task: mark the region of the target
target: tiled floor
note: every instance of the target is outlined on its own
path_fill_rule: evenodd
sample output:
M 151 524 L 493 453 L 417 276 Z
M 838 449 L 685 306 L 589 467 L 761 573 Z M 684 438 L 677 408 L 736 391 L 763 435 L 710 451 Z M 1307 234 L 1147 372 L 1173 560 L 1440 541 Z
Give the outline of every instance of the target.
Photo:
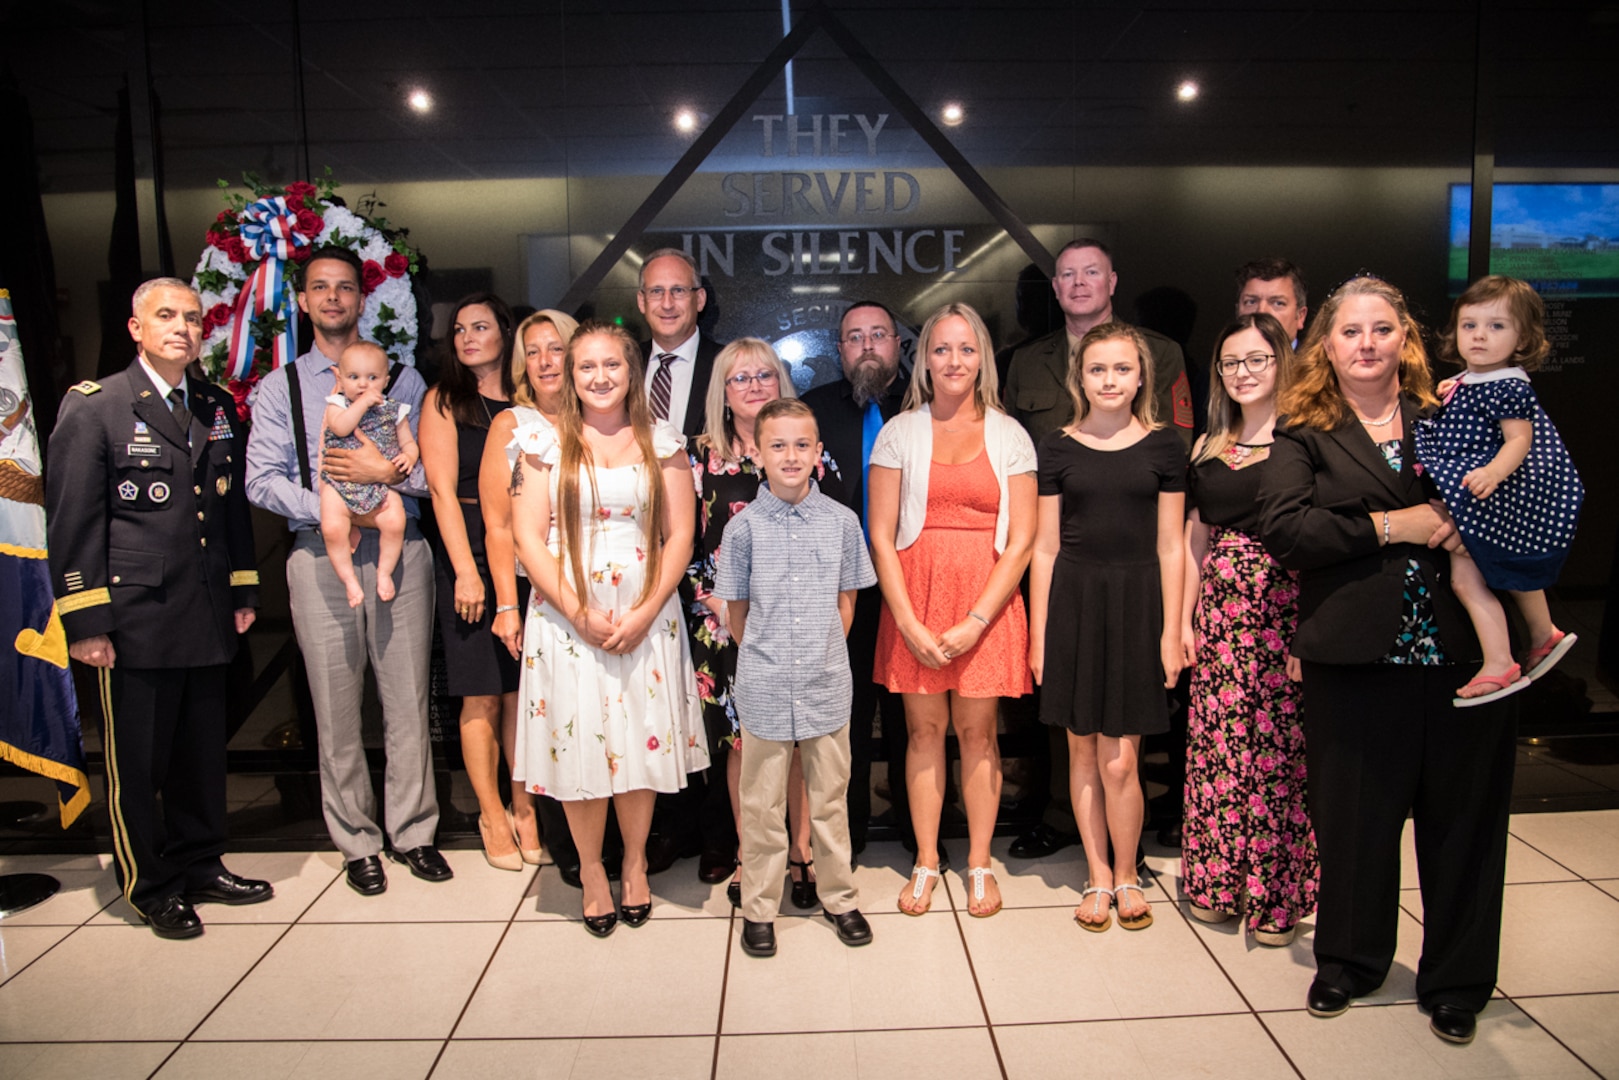
M 769 961 L 743 956 L 723 889 L 699 884 L 689 861 L 654 879 L 657 908 L 649 925 L 595 941 L 578 924 L 578 897 L 548 869 L 516 875 L 489 870 L 476 852 L 449 851 L 456 880 L 429 886 L 392 866 L 386 895 L 362 899 L 344 886 L 335 853 L 236 854 L 234 871 L 275 881 L 275 900 L 250 908 L 203 907 L 209 930 L 194 942 L 163 942 L 132 921 L 102 857 L 0 857 L 0 871 L 49 870 L 64 882 L 58 897 L 0 923 L 0 1076 L 15 1080 L 49 1077 L 435 1077 L 705 1078 L 775 1076 L 904 1078 L 924 1070 L 954 1077 L 1377 1077 L 1619 1077 L 1619 811 L 1520 815 L 1513 818 L 1499 987 L 1470 1048 L 1434 1039 L 1412 997 L 1423 915 L 1408 843 L 1397 961 L 1384 988 L 1335 1021 L 1311 1019 L 1301 1006 L 1312 968 L 1308 933 L 1288 950 L 1259 949 L 1229 924 L 1212 928 L 1188 919 L 1174 856 L 1151 855 L 1156 923 L 1143 933 L 1084 934 L 1070 922 L 1083 870 L 1075 849 L 1038 863 L 1011 860 L 998 866 L 1007 909 L 987 921 L 966 917 L 961 877 L 948 873 L 928 917 L 907 918 L 892 909 L 908 865 L 897 844 L 871 848 L 858 879 L 877 939 L 868 949 L 844 949 L 823 920 L 794 913 L 779 920 L 780 955 Z

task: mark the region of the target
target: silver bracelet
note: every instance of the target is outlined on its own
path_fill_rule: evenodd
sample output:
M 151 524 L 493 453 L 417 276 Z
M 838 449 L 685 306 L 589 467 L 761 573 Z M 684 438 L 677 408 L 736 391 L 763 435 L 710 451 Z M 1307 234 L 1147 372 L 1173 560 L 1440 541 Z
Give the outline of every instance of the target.
M 969 610 L 968 615 L 981 623 L 987 628 L 990 624 L 990 620 L 973 610 Z
M 508 612 L 514 612 L 519 610 L 518 605 L 498 605 L 495 610 L 495 614 L 497 615 Z
M 1385 546 L 1391 542 L 1389 512 L 1386 511 L 1382 513 L 1383 541 Z

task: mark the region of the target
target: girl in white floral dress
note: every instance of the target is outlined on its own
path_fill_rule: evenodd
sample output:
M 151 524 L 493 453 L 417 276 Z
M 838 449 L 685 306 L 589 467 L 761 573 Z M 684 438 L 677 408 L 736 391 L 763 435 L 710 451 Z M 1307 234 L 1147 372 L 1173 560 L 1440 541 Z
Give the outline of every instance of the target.
M 710 764 L 693 671 L 676 591 L 689 559 L 694 527 L 694 496 L 683 437 L 669 423 L 653 420 L 646 399 L 639 346 L 620 328 L 587 322 L 569 343 L 562 405 L 554 428 L 526 430 L 512 504 L 516 550 L 534 588 L 525 623 L 514 781 L 563 803 L 579 855 L 586 929 L 601 937 L 611 932 L 620 918 L 633 928 L 647 921 L 651 903 L 645 848 L 656 793 L 682 789 L 688 773 Z M 600 855 L 610 797 L 623 835 L 622 907 L 616 910 Z

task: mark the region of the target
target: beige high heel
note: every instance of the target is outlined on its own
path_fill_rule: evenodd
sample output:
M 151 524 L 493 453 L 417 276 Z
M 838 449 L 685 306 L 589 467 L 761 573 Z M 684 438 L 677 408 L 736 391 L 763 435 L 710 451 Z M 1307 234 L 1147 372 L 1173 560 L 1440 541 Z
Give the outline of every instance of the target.
M 531 849 L 525 849 L 521 847 L 521 838 L 512 812 L 508 807 L 506 814 L 508 824 L 518 845 L 521 862 L 528 865 L 540 865 L 545 861 L 546 855 L 543 838 L 538 847 Z M 538 824 L 536 820 L 536 829 Z
M 523 865 L 523 861 L 518 851 L 502 855 L 495 855 L 490 852 L 490 829 L 480 813 L 478 821 L 484 857 L 490 866 L 497 869 L 511 871 L 520 871 Z

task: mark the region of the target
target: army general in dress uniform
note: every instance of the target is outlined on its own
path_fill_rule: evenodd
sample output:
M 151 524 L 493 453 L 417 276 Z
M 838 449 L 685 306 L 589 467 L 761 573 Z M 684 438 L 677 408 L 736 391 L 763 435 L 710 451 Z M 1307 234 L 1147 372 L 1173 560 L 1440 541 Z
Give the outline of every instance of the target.
M 225 754 L 226 671 L 241 634 L 254 622 L 258 583 L 249 511 L 243 484 L 245 443 L 230 395 L 185 373 L 201 346 L 202 314 L 199 296 L 181 280 L 162 278 L 145 283 L 135 292 L 129 328 L 139 353 L 128 369 L 99 383 L 81 382 L 65 396 L 49 446 L 46 492 L 50 565 L 57 606 L 73 658 L 97 668 L 102 701 L 108 799 L 118 878 L 125 898 L 160 937 L 192 937 L 204 929 L 192 906 L 201 902 L 244 904 L 270 899 L 271 885 L 230 875 L 220 859 L 226 847 Z

